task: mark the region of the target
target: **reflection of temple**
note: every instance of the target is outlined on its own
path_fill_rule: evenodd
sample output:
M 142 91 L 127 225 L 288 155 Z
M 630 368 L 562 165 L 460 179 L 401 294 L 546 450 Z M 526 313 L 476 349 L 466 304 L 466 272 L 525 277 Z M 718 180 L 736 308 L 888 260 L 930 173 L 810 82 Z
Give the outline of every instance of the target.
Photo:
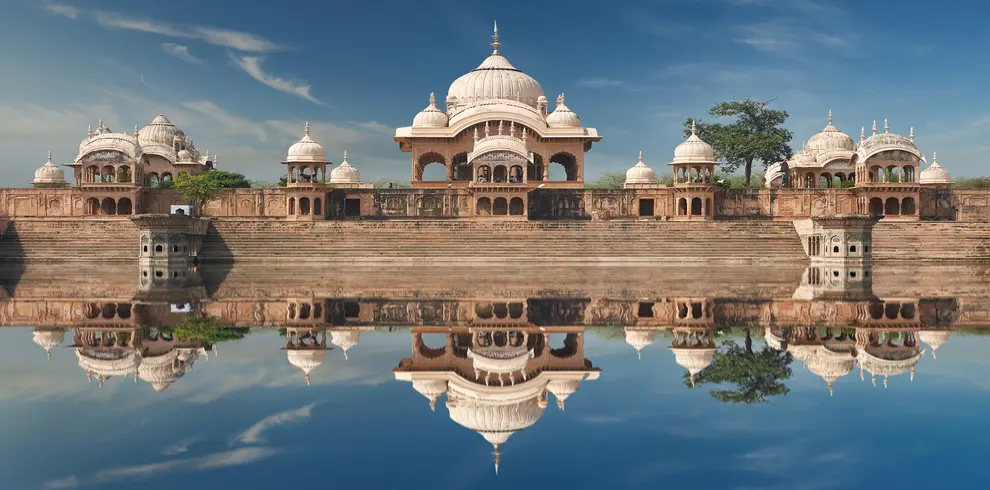
M 97 327 L 78 327 L 73 329 L 73 345 L 68 347 L 75 350 L 79 365 L 89 380 L 96 378 L 101 386 L 109 378 L 133 376 L 135 381 L 140 379 L 150 384 L 157 393 L 163 391 L 193 368 L 194 363 L 202 356 L 208 356 L 211 346 L 201 341 L 183 342 L 171 335 L 159 332 L 155 329 L 121 325 L 117 326 L 108 325 Z
M 560 409 L 564 409 L 566 399 L 579 389 L 581 381 L 600 377 L 600 370 L 584 357 L 584 328 L 559 328 L 552 331 L 564 335 L 563 345 L 553 348 L 549 330 L 525 326 L 492 326 L 480 327 L 442 328 L 425 327 L 413 329 L 411 357 L 402 360 L 394 370 L 396 379 L 411 382 L 416 390 L 428 399 L 432 410 L 440 396 L 446 394 L 446 406 L 453 421 L 482 435 L 494 448 L 496 473 L 501 457 L 501 446 L 515 433 L 531 426 L 538 421 L 547 405 L 548 394 L 553 394 Z M 435 347 L 428 346 L 423 334 L 444 335 L 446 345 Z
M 303 372 L 307 385 L 311 384 L 311 373 L 323 364 L 326 355 L 326 351 L 332 349 L 328 344 L 327 334 L 330 333 L 330 343 L 338 347 L 342 350 L 346 361 L 348 355 L 348 351 L 359 343 L 362 330 L 371 330 L 371 327 L 356 327 L 338 328 L 310 327 L 286 327 L 286 343 L 282 350 L 287 351 L 288 362 Z

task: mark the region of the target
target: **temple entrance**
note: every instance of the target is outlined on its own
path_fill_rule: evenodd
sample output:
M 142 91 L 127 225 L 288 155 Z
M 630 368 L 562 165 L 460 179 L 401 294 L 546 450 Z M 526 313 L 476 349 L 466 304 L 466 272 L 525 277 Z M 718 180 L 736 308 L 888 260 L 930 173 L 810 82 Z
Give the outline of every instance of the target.
M 655 212 L 655 203 L 654 199 L 639 199 L 639 217 L 650 217 L 654 216 Z
M 349 217 L 360 217 L 360 198 L 348 198 L 344 200 L 344 216 Z
M 493 151 L 474 159 L 471 164 L 476 170 L 474 182 L 481 183 L 500 183 L 520 184 L 526 181 L 523 169 L 529 165 L 527 159 L 522 156 L 510 151 Z

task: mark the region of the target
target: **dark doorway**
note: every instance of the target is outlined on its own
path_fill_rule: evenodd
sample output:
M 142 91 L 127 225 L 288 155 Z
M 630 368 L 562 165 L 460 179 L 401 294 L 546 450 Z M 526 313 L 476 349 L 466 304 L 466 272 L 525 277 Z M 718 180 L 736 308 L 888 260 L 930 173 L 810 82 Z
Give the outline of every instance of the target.
M 361 204 L 359 198 L 347 198 L 344 202 L 344 215 L 347 217 L 357 217 L 361 216 L 360 210 Z
M 654 209 L 655 203 L 654 199 L 639 199 L 639 216 L 643 217 L 650 216 L 654 216 Z

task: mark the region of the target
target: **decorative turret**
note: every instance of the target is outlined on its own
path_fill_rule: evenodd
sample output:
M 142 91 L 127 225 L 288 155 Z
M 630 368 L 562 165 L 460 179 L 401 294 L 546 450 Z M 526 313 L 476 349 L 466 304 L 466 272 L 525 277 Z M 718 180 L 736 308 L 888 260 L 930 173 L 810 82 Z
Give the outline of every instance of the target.
M 656 174 L 654 170 L 647 166 L 643 161 L 643 154 L 640 150 L 638 162 L 631 168 L 627 171 L 624 185 L 627 186 L 631 184 L 652 184 L 656 182 Z
M 66 184 L 63 171 L 53 164 L 51 151 L 49 151 L 47 161 L 35 171 L 33 183 L 36 188 L 49 187 L 64 187 Z

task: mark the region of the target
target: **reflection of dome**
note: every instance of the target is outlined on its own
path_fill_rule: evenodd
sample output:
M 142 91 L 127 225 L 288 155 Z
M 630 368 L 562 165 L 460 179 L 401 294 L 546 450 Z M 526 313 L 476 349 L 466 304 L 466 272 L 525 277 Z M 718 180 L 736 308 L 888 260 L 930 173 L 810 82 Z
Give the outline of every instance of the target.
M 88 377 L 97 376 L 101 387 L 105 380 L 115 376 L 126 376 L 137 373 L 138 368 L 142 361 L 140 356 L 135 350 L 110 350 L 79 349 L 75 350 L 78 360 L 78 365 L 86 372 Z
M 331 332 L 331 342 L 341 348 L 344 352 L 345 360 L 347 359 L 348 351 L 359 343 L 361 331 L 356 330 L 339 330 Z
M 156 392 L 161 392 L 166 389 L 178 379 L 184 375 L 183 364 L 179 358 L 180 353 L 176 348 L 160 356 L 150 357 L 143 358 L 141 363 L 138 367 L 138 377 L 151 385 Z
M 657 331 L 635 330 L 626 329 L 625 334 L 625 342 L 637 350 L 637 354 L 641 359 L 641 351 L 646 347 L 652 344 L 655 340 L 657 335 Z
M 414 389 L 429 400 L 431 410 L 435 410 L 435 403 L 442 394 L 446 393 L 448 384 L 446 380 L 439 380 L 413 380 L 412 383 Z
M 546 120 L 549 127 L 575 128 L 580 127 L 580 119 L 577 114 L 571 111 L 564 103 L 564 94 L 561 94 L 557 100 L 557 104 L 554 111 L 548 115 Z
M 557 402 L 558 407 L 562 410 L 564 409 L 564 403 L 567 398 L 578 390 L 580 386 L 580 380 L 576 379 L 570 379 L 566 380 L 553 380 L 548 383 L 547 388 L 549 392 L 553 394 Z
M 807 142 L 806 148 L 816 153 L 822 152 L 841 151 L 851 151 L 855 149 L 855 144 L 852 138 L 838 129 L 832 122 L 832 112 L 829 110 L 828 123 L 824 129 L 810 138 Z
M 35 171 L 33 183 L 36 184 L 65 184 L 64 172 L 55 165 L 53 165 L 51 151 L 49 151 L 47 161 L 39 168 Z
M 950 331 L 946 330 L 922 330 L 918 335 L 919 340 L 930 346 L 933 355 L 933 359 L 936 359 L 936 351 L 950 339 Z
M 413 127 L 441 128 L 448 126 L 448 116 L 437 107 L 434 93 L 431 92 L 429 100 L 429 106 L 415 116 L 413 123 Z
M 642 152 L 639 153 L 639 161 L 626 172 L 625 184 L 648 184 L 656 182 L 656 174 L 654 170 L 647 166 L 643 161 Z
M 920 183 L 925 184 L 951 184 L 952 182 L 949 171 L 940 165 L 937 158 L 937 154 L 933 154 L 933 162 L 929 167 L 921 171 L 920 176 Z
M 47 352 L 48 356 L 48 359 L 51 359 L 51 350 L 59 346 L 63 342 L 65 333 L 63 330 L 35 330 L 33 333 L 33 341 Z
M 313 140 L 310 136 L 310 126 L 307 120 L 305 127 L 305 134 L 300 140 L 289 148 L 286 163 L 322 163 L 326 161 L 326 152 L 323 146 Z
M 710 365 L 711 365 L 714 359 L 714 355 L 717 350 L 716 348 L 677 348 L 673 347 L 669 349 L 674 353 L 676 362 L 681 366 L 688 370 L 690 376 L 690 380 L 693 386 L 695 376 Z
M 796 345 L 792 344 L 788 346 L 787 351 L 796 359 L 806 363 L 812 359 L 817 355 L 818 345 Z
M 527 428 L 536 423 L 543 414 L 544 408 L 539 402 L 538 397 L 529 398 L 521 401 L 509 403 L 501 403 L 497 401 L 462 399 L 452 399 L 448 396 L 447 406 L 451 420 L 462 426 L 479 433 L 486 441 L 493 445 L 495 458 L 495 470 L 497 474 L 501 454 L 500 446 L 505 443 L 513 433 Z
M 358 170 L 349 164 L 347 157 L 347 151 L 344 152 L 343 160 L 339 165 L 331 171 L 330 178 L 330 183 L 360 183 L 360 174 Z
M 471 347 L 468 351 L 468 357 L 473 360 L 473 365 L 476 370 L 497 374 L 519 372 L 524 371 L 530 359 L 534 357 L 533 351 L 523 346 L 479 347 Z
M 537 81 L 514 67 L 499 51 L 500 42 L 496 25 L 493 44 L 494 52 L 475 69 L 455 80 L 449 87 L 447 100 L 456 101 L 457 106 L 464 106 L 488 100 L 517 100 L 535 108 L 538 103 L 538 98 L 544 96 L 543 89 Z
M 304 373 L 307 385 L 310 385 L 310 373 L 322 364 L 325 358 L 326 350 L 321 348 L 313 350 L 287 350 L 287 356 L 289 363 L 298 368 Z
M 874 348 L 869 347 L 860 350 L 857 356 L 861 369 L 872 373 L 874 386 L 876 376 L 881 375 L 885 378 L 883 382 L 885 389 L 888 384 L 888 377 L 910 372 L 912 382 L 914 377 L 914 368 L 923 356 L 925 351 L 909 350 L 881 351 L 882 357 L 871 352 Z
M 806 361 L 806 367 L 814 374 L 820 377 L 826 381 L 830 394 L 833 392 L 832 384 L 839 378 L 848 374 L 854 369 L 856 361 L 855 357 L 849 352 L 834 352 L 821 346 L 813 357 Z
M 772 348 L 776 350 L 783 350 L 783 339 L 775 334 L 770 327 L 766 327 L 764 333 L 765 340 L 767 345 Z
M 714 157 L 714 151 L 712 147 L 697 136 L 695 122 L 692 121 L 691 135 L 682 143 L 675 148 L 673 164 L 683 163 L 716 163 Z

